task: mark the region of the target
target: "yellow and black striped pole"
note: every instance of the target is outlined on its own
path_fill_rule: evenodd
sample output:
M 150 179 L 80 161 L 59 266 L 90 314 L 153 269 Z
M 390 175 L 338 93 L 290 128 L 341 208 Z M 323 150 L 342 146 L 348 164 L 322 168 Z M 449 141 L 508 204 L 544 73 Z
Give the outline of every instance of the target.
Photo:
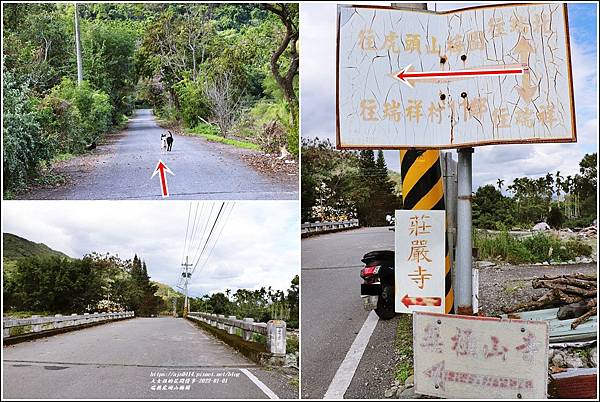
M 421 151 L 415 150 L 402 150 L 400 156 L 403 203 L 403 209 L 414 210 L 445 210 L 443 180 L 440 162 L 440 151 L 434 150 Z M 448 247 L 448 240 L 446 233 L 445 252 L 446 250 L 445 263 L 445 314 L 453 313 L 454 295 L 452 283 L 450 251 Z

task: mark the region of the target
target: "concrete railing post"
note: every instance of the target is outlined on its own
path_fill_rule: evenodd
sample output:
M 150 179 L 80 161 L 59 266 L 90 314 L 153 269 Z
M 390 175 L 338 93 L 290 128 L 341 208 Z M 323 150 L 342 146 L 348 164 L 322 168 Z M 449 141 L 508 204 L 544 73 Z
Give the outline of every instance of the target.
M 64 321 L 60 320 L 61 316 L 62 318 L 62 314 L 56 314 L 55 317 L 59 319 L 54 322 L 54 328 L 59 329 L 57 328 L 61 328 L 67 323 Z
M 227 328 L 227 332 L 232 335 L 235 335 L 236 333 L 236 329 L 235 325 L 229 325 Z M 229 316 L 227 317 L 231 320 L 235 320 L 238 318 L 235 316 Z
M 243 330 L 243 339 L 246 341 L 251 341 L 253 336 L 253 331 L 244 329 L 246 330 Z M 253 323 L 255 319 L 251 318 L 244 318 L 243 320 L 244 322 Z
M 286 325 L 285 321 L 279 320 L 270 320 L 267 324 L 267 348 L 270 353 L 278 355 L 286 355 Z
M 38 332 L 42 331 L 42 326 L 39 319 L 40 316 L 38 315 L 33 315 L 31 316 L 32 322 L 32 326 L 31 324 L 32 332 Z

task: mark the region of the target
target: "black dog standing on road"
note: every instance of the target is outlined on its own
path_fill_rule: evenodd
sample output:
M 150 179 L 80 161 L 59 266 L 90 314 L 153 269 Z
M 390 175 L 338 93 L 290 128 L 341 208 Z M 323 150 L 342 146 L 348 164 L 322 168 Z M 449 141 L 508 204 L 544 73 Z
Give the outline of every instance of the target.
M 167 151 L 171 151 L 172 150 L 173 138 L 172 133 L 169 131 L 168 130 L 169 135 L 166 140 L 167 142 Z

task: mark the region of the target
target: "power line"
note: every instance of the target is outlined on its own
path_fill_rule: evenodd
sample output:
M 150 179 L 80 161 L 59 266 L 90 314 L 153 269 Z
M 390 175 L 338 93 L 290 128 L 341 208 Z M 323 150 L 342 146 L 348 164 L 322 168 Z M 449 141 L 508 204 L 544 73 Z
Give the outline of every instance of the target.
M 189 255 L 190 248 L 194 246 L 193 245 L 195 238 L 197 230 L 198 223 L 201 218 L 202 213 L 201 209 L 201 213 L 199 218 L 198 215 L 199 203 L 196 203 L 196 208 L 194 217 L 194 221 L 192 227 L 191 240 L 185 253 L 187 255 Z
M 212 253 L 215 248 L 228 221 L 232 211 L 236 203 L 232 203 L 226 217 L 225 217 L 224 221 L 211 248 L 204 262 L 201 266 L 199 270 L 199 272 L 204 268 L 210 259 Z
M 210 212 L 203 224 L 202 234 L 198 240 L 198 244 L 196 249 L 193 255 L 192 262 L 193 263 L 199 258 L 202 241 L 205 237 L 207 228 L 208 228 L 211 218 L 215 203 L 212 203 L 211 206 Z
M 181 262 L 183 263 L 184 258 L 187 244 L 189 228 L 189 224 L 191 213 L 192 203 L 191 201 L 189 205 L 188 214 L 186 228 L 186 232 L 184 244 L 184 247 L 182 251 L 182 255 Z
M 223 201 L 216 217 L 209 233 L 206 239 L 206 241 L 195 265 L 192 271 L 192 273 L 194 272 L 198 263 L 202 257 L 202 256 L 211 237 L 215 227 L 221 215 L 225 203 Z

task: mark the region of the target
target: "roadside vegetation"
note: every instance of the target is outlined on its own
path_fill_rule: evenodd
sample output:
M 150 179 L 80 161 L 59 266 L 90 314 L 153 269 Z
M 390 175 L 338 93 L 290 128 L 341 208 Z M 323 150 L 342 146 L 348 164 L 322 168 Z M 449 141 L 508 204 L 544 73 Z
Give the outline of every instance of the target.
M 509 184 L 498 178 L 496 186 L 488 185 L 478 188 L 473 199 L 473 224 L 475 228 L 499 230 L 506 228 L 530 229 L 536 223 L 545 222 L 554 229 L 567 228 L 581 228 L 589 226 L 597 217 L 597 153 L 585 155 L 579 163 L 580 171 L 577 175 L 563 177 L 559 171 L 534 179 L 526 177 L 516 178 Z
M 414 374 L 413 361 L 413 342 L 412 319 L 412 315 L 408 314 L 398 314 L 398 324 L 396 334 L 395 346 L 398 359 L 395 370 L 395 381 L 400 384 L 404 384 L 407 378 Z
M 335 221 L 358 218 L 362 226 L 380 226 L 388 224 L 385 220 L 386 215 L 401 207 L 401 199 L 398 192 L 397 175 L 389 174 L 382 150 L 375 155 L 373 150 L 357 151 L 339 151 L 327 140 L 302 139 L 302 179 L 301 212 L 302 222 L 315 221 Z
M 512 235 L 506 230 L 499 233 L 487 233 L 474 230 L 473 244 L 478 250 L 478 259 L 483 260 L 498 260 L 513 264 L 553 262 L 564 262 L 573 261 L 578 257 L 588 257 L 592 255 L 592 247 L 588 244 L 579 239 L 574 238 L 564 239 L 555 234 L 549 233 L 538 233 L 531 236 L 520 237 Z
M 49 255 L 41 255 L 20 258 L 14 261 L 9 270 L 5 266 L 3 294 L 4 298 L 3 313 L 10 316 L 27 316 L 33 314 L 44 315 L 60 313 L 65 314 L 92 312 L 134 311 L 137 316 L 148 316 L 157 315 L 162 306 L 162 299 L 155 295 L 158 287 L 150 282 L 145 262 L 135 256 L 130 260 L 121 260 L 115 256 L 91 254 L 79 259 Z
M 47 168 L 55 162 L 90 150 L 109 133 L 122 127 L 135 108 L 152 107 L 160 118 L 199 133 L 201 124 L 210 127 L 213 135 L 235 145 L 250 143 L 268 152 L 279 152 L 283 148 L 298 157 L 298 4 L 81 4 L 77 6 L 80 25 L 84 81 L 78 85 L 74 21 L 76 8 L 73 4 L 15 3 L 4 6 L 3 55 L 4 126 L 3 131 L 4 193 L 7 198 L 35 184 L 60 184 L 61 178 L 49 176 Z
M 244 289 L 239 289 L 234 292 L 228 289 L 224 292 L 219 292 L 190 299 L 190 310 L 194 311 L 235 316 L 239 318 L 253 318 L 258 322 L 266 322 L 273 319 L 280 319 L 286 321 L 288 328 L 299 329 L 299 278 L 297 274 L 291 282 L 289 290 L 285 291 L 262 287 L 254 290 Z M 179 308 L 178 314 L 182 315 L 183 295 L 180 295 L 177 304 Z
M 299 59 L 297 47 L 298 37 L 298 4 L 233 5 L 219 4 L 204 5 L 168 6 L 148 24 L 136 55 L 139 77 L 136 103 L 152 108 L 165 125 L 181 126 L 183 132 L 202 136 L 210 140 L 251 149 L 261 149 L 269 153 L 279 153 L 283 147 L 294 156 L 298 157 L 298 81 Z

